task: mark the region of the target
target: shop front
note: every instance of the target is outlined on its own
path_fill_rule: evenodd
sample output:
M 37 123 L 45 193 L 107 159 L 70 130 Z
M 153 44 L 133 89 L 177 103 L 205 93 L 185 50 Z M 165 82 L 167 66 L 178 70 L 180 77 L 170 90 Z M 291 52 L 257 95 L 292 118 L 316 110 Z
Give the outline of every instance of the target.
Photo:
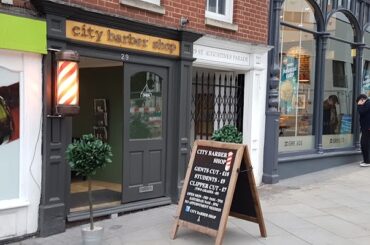
M 46 53 L 46 24 L 43 20 L 0 13 L 0 31 L 1 35 L 0 48 L 0 169 L 0 243 L 21 237 L 36 234 L 38 227 L 38 209 L 40 200 L 41 170 L 41 139 L 42 87 L 42 55 Z M 27 36 L 27 41 L 23 38 Z
M 64 231 L 66 222 L 88 218 L 87 189 L 87 182 L 68 168 L 65 158 L 65 149 L 72 140 L 80 138 L 84 134 L 91 133 L 111 145 L 113 153 L 113 162 L 93 176 L 94 216 L 101 216 L 137 210 L 176 202 L 181 189 L 188 159 L 189 149 L 190 108 L 191 71 L 193 59 L 192 52 L 193 42 L 201 35 L 185 31 L 172 30 L 102 15 L 75 8 L 48 2 L 43 7 L 48 24 L 48 46 L 49 50 L 44 63 L 44 97 L 44 123 L 43 194 L 40 210 L 40 225 L 41 237 Z M 79 114 L 74 116 L 62 116 L 55 111 L 55 52 L 67 49 L 79 52 Z
M 271 29 L 276 27 L 277 32 L 271 32 L 270 41 L 277 48 L 271 53 L 270 66 L 271 72 L 269 98 L 268 117 L 266 133 L 274 136 L 274 140 L 265 146 L 265 179 L 266 183 L 275 183 L 278 179 L 290 177 L 347 163 L 360 162 L 361 158 L 359 147 L 359 125 L 355 99 L 361 92 L 367 92 L 366 77 L 367 72 L 368 34 L 367 28 L 368 18 L 365 9 L 370 8 L 364 1 L 334 1 L 286 0 L 274 4 L 279 5 L 279 10 L 275 10 L 272 15 Z M 275 130 L 275 135 L 270 129 Z

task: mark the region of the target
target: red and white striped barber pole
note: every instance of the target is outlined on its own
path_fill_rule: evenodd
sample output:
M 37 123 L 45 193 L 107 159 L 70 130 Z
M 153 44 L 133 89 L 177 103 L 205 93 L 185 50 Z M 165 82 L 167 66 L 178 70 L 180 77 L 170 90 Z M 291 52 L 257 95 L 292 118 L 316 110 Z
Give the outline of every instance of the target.
M 69 50 L 59 51 L 56 55 L 57 63 L 56 93 L 56 110 L 57 114 L 62 115 L 74 115 L 79 113 L 79 68 L 78 64 L 79 60 L 79 54 L 75 51 Z
M 233 156 L 233 152 L 228 152 L 227 159 L 225 167 L 225 171 L 229 171 L 231 167 Z
M 71 61 L 59 61 L 58 63 L 57 72 L 58 76 L 57 77 L 57 105 L 78 105 L 78 96 L 79 96 L 78 92 L 79 88 L 78 75 L 78 63 Z

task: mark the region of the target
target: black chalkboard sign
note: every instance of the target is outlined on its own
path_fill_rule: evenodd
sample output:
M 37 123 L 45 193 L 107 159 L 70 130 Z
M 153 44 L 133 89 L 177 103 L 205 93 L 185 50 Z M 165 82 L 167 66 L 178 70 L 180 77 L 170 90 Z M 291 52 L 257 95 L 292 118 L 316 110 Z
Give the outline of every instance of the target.
M 184 226 L 197 231 L 216 237 L 216 243 L 221 245 L 229 214 L 239 218 L 258 223 L 260 227 L 261 236 L 266 236 L 266 232 L 259 201 L 247 147 L 243 145 L 226 143 L 211 141 L 197 140 L 194 144 L 191 158 L 189 163 L 184 185 L 181 195 L 177 212 L 177 218 L 172 231 L 172 239 L 174 239 L 179 226 Z
M 229 186 L 231 175 L 236 154 L 236 150 L 232 150 L 215 147 L 198 146 L 193 162 L 188 185 L 185 194 L 183 209 L 181 210 L 180 219 L 206 227 L 217 230 L 219 227 L 220 221 L 226 198 L 227 191 Z

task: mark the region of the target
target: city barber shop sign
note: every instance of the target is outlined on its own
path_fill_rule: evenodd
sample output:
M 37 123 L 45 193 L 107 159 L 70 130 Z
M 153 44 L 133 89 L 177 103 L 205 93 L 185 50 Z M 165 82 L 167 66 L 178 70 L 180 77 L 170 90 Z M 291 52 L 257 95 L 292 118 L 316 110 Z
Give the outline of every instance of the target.
M 179 42 L 174 40 L 162 38 L 130 32 L 85 23 L 68 20 L 66 22 L 66 37 L 70 39 L 86 42 L 97 44 L 107 45 L 112 46 L 155 53 L 174 56 L 179 56 Z

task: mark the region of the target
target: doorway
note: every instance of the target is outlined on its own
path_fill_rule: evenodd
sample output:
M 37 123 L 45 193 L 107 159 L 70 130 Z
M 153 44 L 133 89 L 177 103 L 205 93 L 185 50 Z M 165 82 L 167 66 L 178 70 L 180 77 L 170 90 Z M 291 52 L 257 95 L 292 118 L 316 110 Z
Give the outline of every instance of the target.
M 92 179 L 92 183 L 94 210 L 113 208 L 127 203 L 156 198 L 164 197 L 166 193 L 166 158 L 167 116 L 167 102 L 168 68 L 155 66 L 125 63 L 120 62 L 86 57 L 81 57 L 80 66 L 80 114 L 72 118 L 72 140 L 78 139 L 84 134 L 93 134 L 112 146 L 113 162 L 98 170 Z M 71 170 L 71 179 L 69 209 L 70 213 L 88 211 L 87 180 L 77 175 Z
M 124 123 L 126 123 L 123 134 L 124 141 L 123 186 L 122 199 L 124 203 L 135 201 L 161 197 L 165 195 L 166 150 L 167 120 L 167 95 L 168 73 L 167 68 L 153 66 L 125 63 L 124 84 Z
M 122 100 L 123 86 L 122 82 L 123 70 L 123 66 L 121 62 L 85 57 L 81 57 L 80 64 L 80 114 L 72 118 L 72 141 L 79 138 L 84 134 L 93 134 L 111 145 L 113 154 L 112 163 L 107 164 L 105 168 L 99 169 L 92 179 L 92 184 L 94 209 L 102 209 L 121 205 L 122 181 L 122 150 L 123 146 L 122 137 L 123 124 L 122 119 L 123 111 Z M 70 212 L 78 212 L 88 210 L 87 183 L 85 179 L 71 171 L 70 200 L 69 204 Z

